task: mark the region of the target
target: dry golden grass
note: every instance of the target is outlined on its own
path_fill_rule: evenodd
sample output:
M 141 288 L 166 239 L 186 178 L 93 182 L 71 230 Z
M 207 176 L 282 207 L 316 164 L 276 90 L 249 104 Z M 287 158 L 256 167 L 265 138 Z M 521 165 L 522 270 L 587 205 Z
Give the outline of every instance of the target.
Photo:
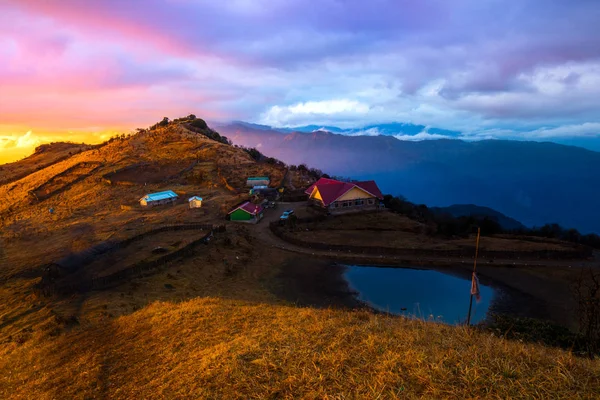
M 307 309 L 281 305 L 255 304 L 241 301 L 206 298 L 180 303 L 155 303 L 131 315 L 78 328 L 54 338 L 40 334 L 21 345 L 12 343 L 0 349 L 0 397 L 5 398 L 274 398 L 394 398 L 399 397 L 462 398 L 596 398 L 600 390 L 600 363 L 577 358 L 563 351 L 509 341 L 467 329 L 351 311 Z
M 512 398 L 516 397 L 593 398 L 600 390 L 600 365 L 558 350 L 507 341 L 464 329 L 352 311 L 308 309 L 288 306 L 265 288 L 284 256 L 255 242 L 247 226 L 228 227 L 229 245 L 214 242 L 202 252 L 166 271 L 136 280 L 111 291 L 100 291 L 58 300 L 34 298 L 31 290 L 37 279 L 26 274 L 39 265 L 111 238 L 125 238 L 162 224 L 191 222 L 221 222 L 227 207 L 240 201 L 220 178 L 240 185 L 250 159 L 244 151 L 192 134 L 176 126 L 115 141 L 103 147 L 83 152 L 0 188 L 0 241 L 0 342 L 0 398 L 383 398 L 406 397 L 448 398 Z M 186 204 L 141 211 L 135 206 L 143 193 L 171 188 L 156 183 L 143 186 L 109 186 L 102 183 L 102 174 L 139 162 L 188 163 L 200 158 L 201 181 L 182 182 L 172 188 L 181 195 L 198 194 L 206 200 L 201 210 L 189 210 Z M 87 161 L 102 161 L 103 167 L 62 193 L 41 203 L 29 204 L 28 192 L 74 164 Z M 421 229 L 402 220 L 392 219 L 400 231 Z M 76 315 L 81 325 L 73 327 L 67 320 Z M 255 171 L 270 175 L 267 165 Z M 282 169 L 275 169 L 272 176 L 281 176 Z M 48 214 L 48 206 L 56 208 L 53 215 Z M 164 283 L 171 283 L 174 289 L 167 290 Z
M 151 132 L 146 132 L 115 141 L 99 148 L 84 151 L 31 174 L 15 182 L 0 186 L 0 196 L 4 199 L 0 204 L 0 236 L 10 239 L 31 237 L 44 238 L 68 229 L 71 225 L 86 223 L 96 232 L 118 231 L 129 221 L 143 218 L 148 223 L 172 223 L 189 218 L 181 208 L 163 208 L 140 213 L 138 200 L 146 193 L 171 189 L 182 195 L 200 195 L 207 201 L 205 210 L 212 210 L 202 221 L 221 222 L 225 211 L 213 206 L 212 199 L 219 199 L 220 204 L 232 204 L 239 201 L 227 181 L 245 181 L 247 173 L 245 165 L 254 163 L 247 153 L 241 149 L 223 144 L 190 132 L 179 126 L 171 126 Z M 200 159 L 198 167 L 172 182 L 133 185 L 133 186 L 108 185 L 102 180 L 103 175 L 137 163 L 150 162 L 154 165 L 170 166 L 175 163 L 184 166 L 190 165 Z M 80 162 L 99 162 L 103 165 L 89 176 L 60 193 L 40 202 L 34 202 L 28 192 L 49 181 L 58 174 Z M 3 167 L 3 171 L 10 173 L 32 167 L 32 162 L 27 159 Z M 282 169 L 261 163 L 259 169 L 267 175 L 282 176 Z M 51 206 L 54 210 L 54 215 L 48 213 Z
M 22 160 L 16 162 L 5 164 L 0 164 L 0 185 L 6 182 L 21 178 L 37 170 L 42 169 L 62 159 L 67 158 L 73 154 L 88 150 L 94 146 L 89 145 L 61 142 L 40 146 L 38 151 Z

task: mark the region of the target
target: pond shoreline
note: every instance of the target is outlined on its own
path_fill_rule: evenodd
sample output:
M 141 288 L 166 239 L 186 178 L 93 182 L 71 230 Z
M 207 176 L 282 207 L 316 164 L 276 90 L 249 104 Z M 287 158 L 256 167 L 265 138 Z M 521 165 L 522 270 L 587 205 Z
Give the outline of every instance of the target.
M 470 277 L 451 274 L 434 269 L 420 268 L 388 268 L 377 265 L 347 265 L 344 277 L 354 291 L 358 292 L 358 298 L 375 308 L 394 314 L 422 320 L 435 321 L 451 325 L 462 325 L 466 323 L 469 305 L 470 289 Z M 473 302 L 473 311 L 471 321 L 473 325 L 481 323 L 485 320 L 488 309 L 496 295 L 496 289 L 484 284 L 480 284 L 481 301 Z
M 359 299 L 359 293 L 353 290 L 344 276 L 347 264 L 357 266 L 401 269 L 431 270 L 464 279 L 471 280 L 472 265 L 432 266 L 397 264 L 374 264 L 358 263 L 350 257 L 346 260 L 325 258 L 292 256 L 282 266 L 276 278 L 279 287 L 274 291 L 278 296 L 301 306 L 330 307 L 356 309 L 368 309 L 377 313 L 386 313 Z M 493 288 L 495 295 L 487 313 L 503 314 L 515 317 L 523 317 L 544 320 L 573 329 L 575 325 L 572 314 L 566 305 L 567 312 L 552 306 L 549 302 L 558 299 L 552 297 L 552 287 L 554 282 L 549 281 L 546 288 L 536 288 L 544 294 L 549 294 L 549 297 L 539 296 L 523 291 L 514 283 L 526 283 L 530 278 L 527 271 L 515 268 L 478 266 L 478 275 L 481 284 Z M 465 293 L 465 308 L 467 307 L 469 292 Z M 391 314 L 400 316 L 403 314 Z

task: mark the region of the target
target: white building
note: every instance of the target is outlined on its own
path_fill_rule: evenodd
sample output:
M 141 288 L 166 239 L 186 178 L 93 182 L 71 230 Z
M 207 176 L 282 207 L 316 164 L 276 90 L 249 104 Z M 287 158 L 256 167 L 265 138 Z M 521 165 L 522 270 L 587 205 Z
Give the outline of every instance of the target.
M 202 198 L 197 196 L 194 196 L 188 199 L 190 209 L 191 208 L 201 208 L 203 199 Z

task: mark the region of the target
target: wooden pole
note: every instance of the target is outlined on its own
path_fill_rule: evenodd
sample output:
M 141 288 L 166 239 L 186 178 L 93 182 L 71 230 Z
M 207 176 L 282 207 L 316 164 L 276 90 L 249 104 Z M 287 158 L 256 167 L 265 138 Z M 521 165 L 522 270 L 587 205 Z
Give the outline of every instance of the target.
M 476 271 L 478 252 L 479 243 L 480 237 L 480 227 L 478 227 L 477 234 L 476 245 L 476 249 L 474 262 L 474 266 L 473 273 L 477 272 Z M 470 326 L 472 308 L 473 296 L 472 292 L 470 295 L 469 309 L 468 311 L 467 322 L 467 326 Z

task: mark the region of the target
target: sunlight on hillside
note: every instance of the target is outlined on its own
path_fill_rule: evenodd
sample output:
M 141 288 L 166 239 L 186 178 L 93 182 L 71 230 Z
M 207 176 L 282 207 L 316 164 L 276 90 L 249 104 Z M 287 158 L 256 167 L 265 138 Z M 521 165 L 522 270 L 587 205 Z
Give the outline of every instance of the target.
M 205 121 L 192 115 L 170 121 L 163 120 L 132 135 L 119 135 L 98 146 L 73 143 L 40 144 L 59 137 L 30 130 L 4 137 L 5 155 L 37 147 L 36 153 L 25 160 L 0 166 L 0 299 L 0 398 L 393 398 L 402 396 L 432 398 L 508 398 L 531 397 L 590 398 L 599 391 L 599 363 L 583 357 L 579 336 L 543 321 L 525 330 L 514 324 L 523 320 L 509 314 L 515 304 L 528 304 L 525 316 L 541 315 L 566 326 L 572 323 L 575 300 L 567 287 L 579 266 L 584 266 L 591 251 L 580 244 L 487 233 L 481 239 L 478 269 L 483 285 L 503 287 L 507 295 L 493 304 L 511 329 L 492 321 L 475 329 L 383 314 L 366 307 L 346 275 L 344 265 L 435 266 L 459 277 L 470 273 L 473 241 L 455 218 L 435 219 L 425 207 L 388 197 L 389 210 L 328 218 L 303 198 L 295 199 L 322 174 L 313 168 L 289 165 L 251 149 L 233 145 L 229 138 L 208 127 Z M 268 176 L 272 189 L 291 195 L 271 201 L 248 198 L 248 177 Z M 248 200 L 266 204 L 263 222 L 243 225 L 228 212 Z M 171 190 L 181 199 L 170 204 L 149 208 L 139 204 L 142 194 Z M 281 211 L 294 209 L 293 224 L 281 224 Z M 188 203 L 191 196 L 202 196 L 202 206 L 194 209 Z M 461 237 L 439 228 L 454 223 Z M 90 133 L 88 139 L 101 140 L 101 133 Z M 536 330 L 535 338 L 524 334 Z
M 600 1 L 379 0 L 235 0 L 0 0 L 0 367 L 0 399 L 88 399 L 600 399 L 600 8 Z
M 97 144 L 106 141 L 111 137 L 125 132 L 116 129 L 97 131 L 99 132 L 77 132 L 73 131 L 55 132 L 34 131 L 23 127 L 12 127 L 4 128 L 0 127 L 0 164 L 10 163 L 24 158 L 30 156 L 34 152 L 36 147 L 42 144 L 65 141 L 78 143 Z
M 92 398 L 356 398 L 364 399 L 408 397 L 441 398 L 519 398 L 523 397 L 562 398 L 589 397 L 598 390 L 598 364 L 589 360 L 577 358 L 565 351 L 511 341 L 464 328 L 377 315 L 364 311 L 321 310 L 208 297 L 179 303 L 156 302 L 133 314 L 110 320 L 104 319 L 59 336 L 38 332 L 25 345 L 10 344 L 0 351 L 0 373 L 7 378 L 0 385 L 0 395 L 27 398 L 39 397 Z

